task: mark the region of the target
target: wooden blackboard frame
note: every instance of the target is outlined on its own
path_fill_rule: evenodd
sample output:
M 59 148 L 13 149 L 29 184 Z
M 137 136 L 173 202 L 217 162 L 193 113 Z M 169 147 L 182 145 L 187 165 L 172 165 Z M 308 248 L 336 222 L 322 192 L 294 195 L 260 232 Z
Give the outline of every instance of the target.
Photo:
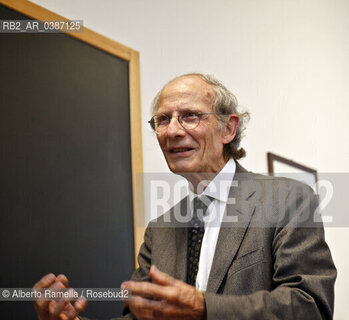
M 140 71 L 139 52 L 97 33 L 89 29 L 84 26 L 83 31 L 75 33 L 65 33 L 68 35 L 77 39 L 128 62 L 129 64 L 129 86 L 130 108 L 131 161 L 132 175 L 133 223 L 135 256 L 136 266 L 137 268 L 137 257 L 140 246 L 143 240 L 144 227 L 140 227 L 144 218 L 144 195 L 143 184 L 140 178 L 136 182 L 137 174 L 143 173 L 142 134 L 140 94 Z M 29 1 L 17 0 L 0 0 L 0 4 L 36 20 L 43 21 L 68 21 L 70 20 Z

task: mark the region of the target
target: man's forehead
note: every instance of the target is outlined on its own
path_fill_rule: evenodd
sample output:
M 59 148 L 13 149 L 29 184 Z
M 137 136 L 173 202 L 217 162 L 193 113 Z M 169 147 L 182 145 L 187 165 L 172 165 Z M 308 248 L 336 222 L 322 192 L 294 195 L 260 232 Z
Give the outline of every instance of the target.
M 163 89 L 159 98 L 159 104 L 167 100 L 186 99 L 200 100 L 206 103 L 212 103 L 214 95 L 213 91 L 211 87 L 207 82 L 200 78 L 196 76 L 185 76 L 175 80 L 170 83 Z

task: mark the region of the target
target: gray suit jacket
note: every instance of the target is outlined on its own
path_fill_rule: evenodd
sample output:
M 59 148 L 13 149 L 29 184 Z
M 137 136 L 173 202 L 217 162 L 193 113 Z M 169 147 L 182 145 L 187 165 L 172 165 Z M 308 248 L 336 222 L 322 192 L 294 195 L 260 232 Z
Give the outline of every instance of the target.
M 317 207 L 317 199 L 310 188 L 298 182 L 289 179 L 268 177 L 247 172 L 238 163 L 234 180 L 238 181 L 238 187 L 231 187 L 229 199 L 235 199 L 235 204 L 228 204 L 219 235 L 206 292 L 204 293 L 208 320 L 223 319 L 332 319 L 334 299 L 334 284 L 336 277 L 336 270 L 329 250 L 324 238 L 324 230 L 321 222 L 314 222 L 314 213 Z M 133 281 L 151 281 L 149 274 L 150 265 L 154 264 L 161 270 L 180 280 L 186 281 L 187 228 L 176 221 L 174 211 L 184 212 L 186 207 L 186 198 L 160 218 L 150 223 L 145 232 L 144 241 L 138 256 L 139 267 L 132 276 Z M 124 313 L 126 317 L 133 317 L 125 307 Z M 231 223 L 232 218 L 238 221 Z

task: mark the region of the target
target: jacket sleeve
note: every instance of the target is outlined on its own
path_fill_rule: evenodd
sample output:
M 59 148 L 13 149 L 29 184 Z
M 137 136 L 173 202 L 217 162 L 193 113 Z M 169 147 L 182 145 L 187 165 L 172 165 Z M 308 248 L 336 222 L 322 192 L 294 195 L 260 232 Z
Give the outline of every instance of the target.
M 314 213 L 317 207 L 317 199 L 310 188 L 306 189 L 302 188 L 293 188 L 286 199 L 285 213 L 273 230 L 272 250 L 273 262 L 273 291 L 263 290 L 257 291 L 248 295 L 235 296 L 231 295 L 221 295 L 208 292 L 204 293 L 208 320 L 219 319 L 259 320 L 264 319 L 332 319 L 333 315 L 334 293 L 334 284 L 336 277 L 336 270 L 332 260 L 330 252 L 324 238 L 324 230 L 321 222 L 314 222 Z

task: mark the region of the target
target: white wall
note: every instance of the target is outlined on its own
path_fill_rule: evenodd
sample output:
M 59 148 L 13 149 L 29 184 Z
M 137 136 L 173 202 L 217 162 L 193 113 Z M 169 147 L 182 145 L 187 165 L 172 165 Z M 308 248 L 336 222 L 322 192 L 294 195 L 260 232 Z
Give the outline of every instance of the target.
M 267 172 L 266 152 L 271 151 L 318 169 L 319 172 L 349 172 L 349 132 L 348 128 L 349 112 L 349 1 L 344 0 L 128 0 L 38 0 L 34 2 L 71 19 L 83 19 L 85 26 L 139 51 L 141 55 L 141 74 L 144 168 L 145 172 L 168 171 L 156 141 L 147 124 L 150 103 L 154 95 L 166 81 L 179 74 L 196 71 L 213 74 L 227 85 L 237 95 L 239 102 L 251 112 L 252 116 L 243 145 L 248 152 L 247 158 L 241 163 L 251 171 Z M 336 288 L 336 304 L 335 319 L 349 319 L 346 310 L 349 282 L 349 262 L 347 245 L 349 237 L 347 228 L 330 228 L 325 231 L 339 272 Z

